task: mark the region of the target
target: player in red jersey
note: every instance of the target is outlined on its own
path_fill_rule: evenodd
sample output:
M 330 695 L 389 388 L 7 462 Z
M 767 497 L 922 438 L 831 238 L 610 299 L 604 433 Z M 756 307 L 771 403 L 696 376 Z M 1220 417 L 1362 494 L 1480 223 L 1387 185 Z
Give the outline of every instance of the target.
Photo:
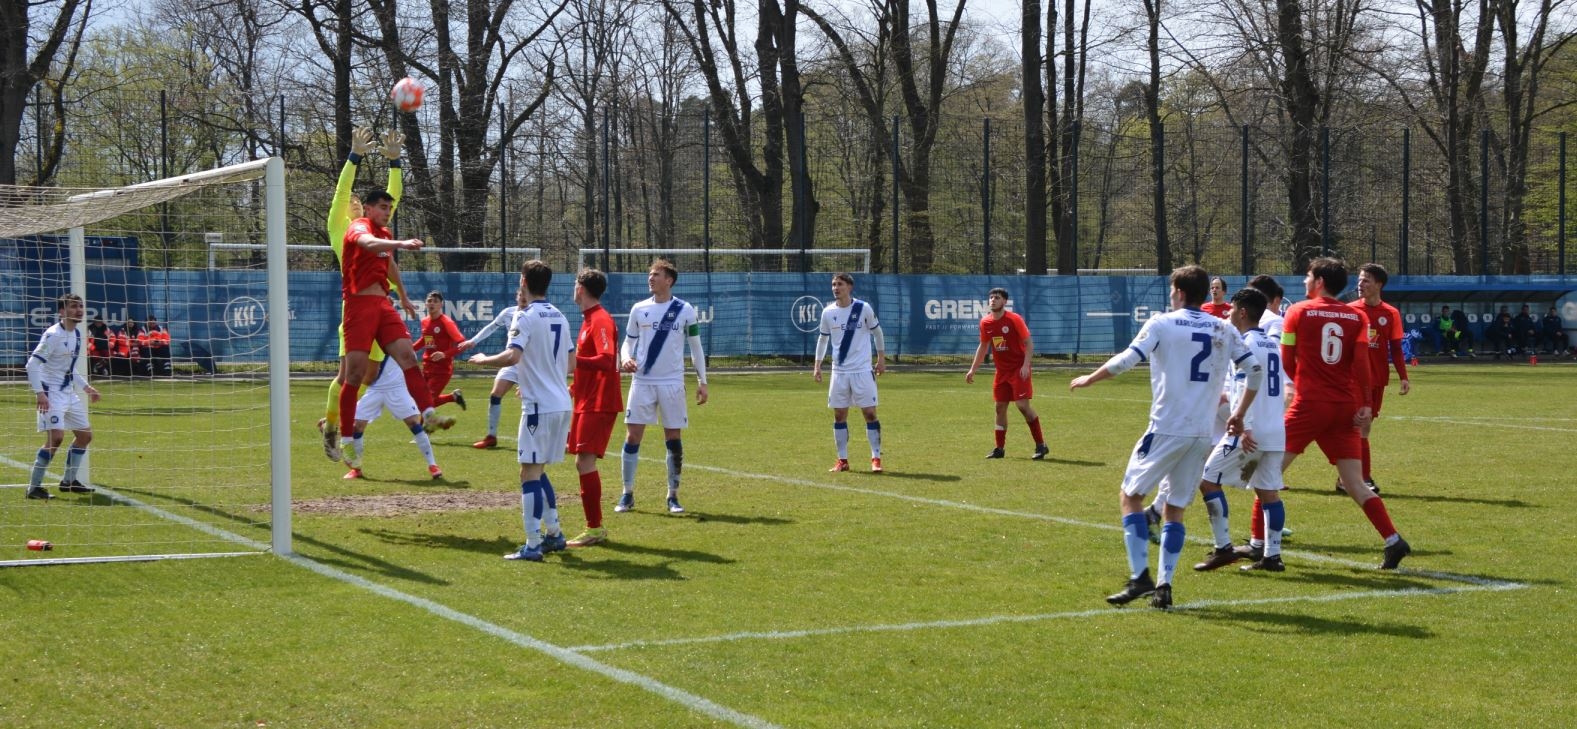
M 1203 311 L 1219 318 L 1225 319 L 1229 317 L 1232 306 L 1226 299 L 1226 285 L 1222 278 L 1217 277 L 1212 279 L 1210 286 L 1210 292 L 1211 300 L 1200 306 Z
M 1368 323 L 1363 312 L 1348 306 L 1334 297 L 1346 287 L 1348 274 L 1344 263 L 1332 257 L 1311 260 L 1304 284 L 1307 300 L 1293 305 L 1285 314 L 1281 358 L 1286 377 L 1295 383 L 1294 398 L 1286 413 L 1286 456 L 1283 462 L 1283 472 L 1310 443 L 1316 443 L 1338 471 L 1344 490 L 1361 508 L 1385 541 L 1382 569 L 1394 569 L 1412 550 L 1394 527 L 1382 499 L 1362 484 L 1360 429 L 1366 428 L 1372 416 L 1370 383 L 1372 376 L 1368 353 Z
M 1400 313 L 1396 308 L 1382 301 L 1382 293 L 1388 279 L 1387 269 L 1376 263 L 1369 263 L 1360 267 L 1357 287 L 1361 298 L 1349 305 L 1363 311 L 1369 323 L 1369 353 L 1371 365 L 1371 381 L 1370 396 L 1373 418 L 1379 418 L 1386 387 L 1389 383 L 1390 369 L 1394 364 L 1400 383 L 1399 394 L 1406 396 L 1411 390 L 1402 350 L 1403 332 Z M 1369 433 L 1373 423 L 1373 419 L 1362 428 L 1362 476 L 1366 485 L 1376 493 L 1381 492 L 1372 477 Z M 1339 480 L 1336 489 L 1341 490 Z
M 574 378 L 571 390 L 574 406 L 567 450 L 576 454 L 576 467 L 579 474 L 581 499 L 587 522 L 586 531 L 567 543 L 569 547 L 588 547 L 607 540 L 607 530 L 602 526 L 601 481 L 597 462 L 605 453 L 617 416 L 623 409 L 618 362 L 618 330 L 611 316 L 601 305 L 600 300 L 607 287 L 607 276 L 597 269 L 583 269 L 577 276 L 573 299 L 582 311 L 583 319 L 576 344 Z
M 342 283 L 346 378 L 340 392 L 340 431 L 344 442 L 353 432 L 357 388 L 367 377 L 370 347 L 374 341 L 401 367 L 408 390 L 425 416 L 431 412 L 431 398 L 418 366 L 409 331 L 390 301 L 388 279 L 393 250 L 419 250 L 424 245 L 421 239 L 394 240 L 386 226 L 392 213 L 393 197 L 382 189 L 365 196 L 363 203 L 364 217 L 353 220 L 345 235 L 342 256 Z
M 447 393 L 442 392 L 453 376 L 455 356 L 466 349 L 462 344 L 466 341 L 453 319 L 444 313 L 444 301 L 441 292 L 431 291 L 425 299 L 427 315 L 421 321 L 421 340 L 413 348 L 423 353 L 422 371 L 433 406 L 437 407 L 452 402 L 466 410 L 466 404 L 460 389 Z
M 986 458 L 999 459 L 1004 457 L 1008 403 L 1015 404 L 1025 419 L 1036 445 L 1032 460 L 1042 460 L 1049 452 L 1043 436 L 1039 416 L 1029 402 L 1033 395 L 1030 364 L 1033 357 L 1033 341 L 1023 318 L 1005 308 L 1009 297 L 1005 288 L 992 288 L 988 294 L 990 311 L 980 322 L 980 342 L 965 379 L 971 385 L 988 351 L 993 353 L 995 372 L 993 383 L 993 397 L 996 405 L 995 446 Z

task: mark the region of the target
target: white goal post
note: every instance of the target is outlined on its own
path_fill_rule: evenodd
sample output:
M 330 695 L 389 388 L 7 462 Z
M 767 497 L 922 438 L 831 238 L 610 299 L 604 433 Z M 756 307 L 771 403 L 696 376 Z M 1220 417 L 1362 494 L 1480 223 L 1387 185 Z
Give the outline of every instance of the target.
M 0 420 L 0 515 L 0 566 L 87 562 L 178 559 L 291 552 L 290 351 L 285 166 L 281 158 L 267 158 L 192 174 L 110 189 L 0 187 L 0 341 L 7 382 L 0 404 L 12 412 Z M 83 298 L 88 312 L 76 329 L 75 377 L 103 392 L 103 400 L 86 404 L 92 436 L 83 453 L 73 458 L 71 429 L 52 456 L 29 411 L 34 398 L 23 369 L 43 331 L 57 321 L 56 298 L 68 292 Z M 155 247 L 164 253 L 226 225 L 265 252 L 262 264 L 216 283 L 207 271 L 142 267 L 140 252 Z M 260 301 L 252 329 L 238 333 L 215 302 L 214 289 Z M 181 346 L 206 353 L 220 368 L 187 372 L 172 366 L 169 339 L 159 340 L 160 327 Z M 77 480 L 93 489 L 92 493 L 57 491 L 55 481 L 74 464 Z M 48 500 L 31 488 L 41 480 Z

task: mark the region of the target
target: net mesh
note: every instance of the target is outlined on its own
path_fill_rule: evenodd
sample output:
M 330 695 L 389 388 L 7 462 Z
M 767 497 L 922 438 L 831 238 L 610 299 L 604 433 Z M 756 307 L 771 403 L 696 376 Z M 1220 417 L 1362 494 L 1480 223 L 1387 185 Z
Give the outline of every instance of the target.
M 264 212 L 260 162 L 235 168 L 110 190 L 0 190 L 0 358 L 7 382 L 1 391 L 0 456 L 0 564 L 41 560 L 114 559 L 254 552 L 269 540 L 269 407 L 265 254 L 225 271 L 211 271 L 195 256 L 171 254 L 216 231 L 229 240 L 263 242 Z M 48 439 L 38 428 L 35 395 L 27 384 L 25 364 L 44 331 L 58 320 L 56 299 L 73 288 L 69 237 L 61 223 L 84 227 L 85 312 L 80 374 L 103 394 L 96 404 L 83 394 L 91 430 L 85 467 L 77 476 L 93 493 L 63 492 L 59 487 L 75 435 L 70 429 L 40 475 L 34 475 Z M 55 498 L 27 498 L 35 481 Z M 51 551 L 27 549 L 47 540 Z

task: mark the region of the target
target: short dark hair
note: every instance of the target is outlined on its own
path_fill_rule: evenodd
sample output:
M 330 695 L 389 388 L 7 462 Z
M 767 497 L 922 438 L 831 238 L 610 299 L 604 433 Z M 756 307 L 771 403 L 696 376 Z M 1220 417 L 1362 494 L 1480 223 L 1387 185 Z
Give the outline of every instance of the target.
M 83 298 L 75 293 L 66 293 L 58 297 L 57 302 L 57 311 L 63 311 L 70 302 L 83 303 Z
M 1268 298 L 1262 291 L 1250 286 L 1239 290 L 1230 299 L 1234 311 L 1243 311 L 1250 321 L 1257 322 L 1263 314 L 1268 306 Z
M 1377 263 L 1366 263 L 1359 267 L 1360 273 L 1366 273 L 1383 288 L 1388 283 L 1388 272 L 1383 266 Z
M 851 274 L 844 272 L 839 272 L 834 274 L 833 279 L 842 281 L 849 285 L 852 289 L 854 285 L 854 280 Z
M 1326 295 L 1335 297 L 1345 290 L 1348 280 L 1348 270 L 1345 263 L 1340 259 L 1333 257 L 1319 257 L 1310 261 L 1307 270 L 1314 278 L 1323 282 Z
M 1170 284 L 1183 293 L 1185 306 L 1196 307 L 1202 304 L 1209 295 L 1209 287 L 1210 277 L 1204 268 L 1197 265 L 1189 265 L 1175 269 L 1170 276 Z
M 1010 300 L 1011 298 L 1008 291 L 1004 288 L 1000 287 L 996 287 L 991 289 L 988 293 L 988 298 L 995 295 L 999 295 L 1006 300 Z
M 663 273 L 673 282 L 677 282 L 678 272 L 673 262 L 659 256 L 653 260 L 649 270 L 656 270 Z
M 1261 274 L 1256 276 L 1248 282 L 1248 286 L 1256 289 L 1263 293 L 1267 299 L 1267 307 L 1269 300 L 1281 298 L 1285 295 L 1284 289 L 1274 277 L 1265 274 Z
M 429 292 L 426 298 L 437 298 L 441 301 L 444 300 L 444 296 L 439 290 L 433 290 Z
M 363 205 L 367 207 L 371 207 L 382 201 L 386 200 L 393 203 L 396 199 L 384 189 L 376 189 L 369 192 L 362 199 Z
M 583 268 L 577 276 L 576 281 L 589 296 L 600 300 L 607 288 L 607 276 L 601 271 L 594 268 Z
M 534 296 L 545 296 L 552 278 L 552 269 L 548 264 L 539 259 L 531 259 L 524 263 L 521 270 L 522 277 L 525 279 L 527 291 Z

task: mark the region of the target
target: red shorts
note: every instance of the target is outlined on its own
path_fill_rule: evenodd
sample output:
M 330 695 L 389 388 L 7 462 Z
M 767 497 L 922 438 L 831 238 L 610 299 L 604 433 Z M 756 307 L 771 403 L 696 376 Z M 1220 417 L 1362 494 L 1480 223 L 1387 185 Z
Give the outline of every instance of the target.
M 1382 403 L 1384 398 L 1386 387 L 1383 385 L 1371 387 L 1371 402 L 1372 416 L 1377 418 L 1380 413 Z
M 993 397 L 995 402 L 1003 403 L 1031 399 L 1033 395 L 1032 378 L 1019 379 L 1015 373 L 1004 377 L 998 373 L 993 382 Z
M 1353 403 L 1310 402 L 1295 400 L 1285 415 L 1286 453 L 1301 454 L 1311 442 L 1317 444 L 1332 464 L 1343 459 L 1361 459 L 1362 446 L 1359 430 L 1353 421 L 1359 406 Z
M 447 359 L 442 362 L 424 362 L 422 370 L 424 378 L 428 385 L 430 392 L 435 399 L 441 394 L 452 378 L 454 370 L 452 363 Z
M 398 339 L 411 339 L 409 330 L 387 297 L 370 295 L 354 295 L 345 300 L 343 310 L 345 347 L 347 352 L 354 351 L 369 352 L 374 341 L 387 351 L 389 345 Z
M 603 458 L 618 415 L 614 412 L 575 412 L 572 416 L 566 451 L 572 453 L 593 453 L 599 458 Z

